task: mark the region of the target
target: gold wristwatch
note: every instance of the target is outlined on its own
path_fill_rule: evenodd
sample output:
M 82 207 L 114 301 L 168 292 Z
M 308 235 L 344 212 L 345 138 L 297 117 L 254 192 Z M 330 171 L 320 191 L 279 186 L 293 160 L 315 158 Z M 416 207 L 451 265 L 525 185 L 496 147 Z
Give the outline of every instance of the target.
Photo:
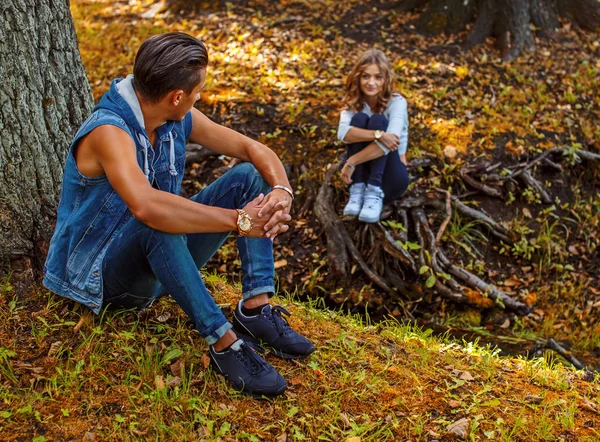
M 384 132 L 385 131 L 379 130 L 375 130 L 374 133 L 374 139 L 377 140 L 378 140 L 383 136 Z
M 254 224 L 251 218 L 244 209 L 236 209 L 238 213 L 237 224 L 237 228 L 239 236 L 247 236 L 250 231 L 251 231 Z

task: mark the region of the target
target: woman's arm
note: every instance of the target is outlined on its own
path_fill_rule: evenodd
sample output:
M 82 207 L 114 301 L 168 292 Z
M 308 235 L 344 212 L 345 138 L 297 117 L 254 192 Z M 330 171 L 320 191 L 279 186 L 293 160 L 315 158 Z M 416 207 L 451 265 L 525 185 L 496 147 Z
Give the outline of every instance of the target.
M 408 141 L 408 113 L 406 100 L 400 96 L 396 96 L 389 104 L 389 119 L 387 132 L 395 134 L 398 137 L 399 141 L 398 151 L 404 163 L 406 164 L 406 157 L 405 157 Z

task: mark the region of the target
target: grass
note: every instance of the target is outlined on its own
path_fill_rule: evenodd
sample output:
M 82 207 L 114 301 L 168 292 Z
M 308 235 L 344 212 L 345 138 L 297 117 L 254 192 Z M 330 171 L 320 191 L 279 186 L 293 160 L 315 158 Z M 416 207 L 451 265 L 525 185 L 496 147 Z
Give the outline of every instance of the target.
M 396 440 L 425 440 L 446 435 L 448 425 L 464 417 L 470 420 L 466 438 L 470 440 L 598 440 L 599 415 L 580 407 L 584 397 L 600 406 L 600 380 L 585 382 L 578 373 L 555 362 L 539 359 L 532 361 L 502 358 L 492 349 L 432 336 L 431 331 L 390 321 L 373 325 L 368 317 L 345 315 L 323 309 L 321 301 L 300 302 L 291 295 L 277 299 L 292 310 L 292 326 L 303 331 L 317 344 L 318 352 L 298 362 L 267 358 L 288 380 L 287 394 L 273 401 L 257 401 L 234 391 L 209 367 L 205 344 L 172 300 L 164 298 L 145 312 L 114 310 L 95 317 L 75 304 L 38 289 L 18 297 L 7 282 L 0 293 L 0 404 L 0 432 L 3 440 L 79 440 L 94 437 L 98 440 L 284 440 L 350 440 L 373 441 Z M 230 315 L 240 289 L 213 275 L 206 278 L 218 303 Z M 541 398 L 538 403 L 527 402 L 530 395 Z

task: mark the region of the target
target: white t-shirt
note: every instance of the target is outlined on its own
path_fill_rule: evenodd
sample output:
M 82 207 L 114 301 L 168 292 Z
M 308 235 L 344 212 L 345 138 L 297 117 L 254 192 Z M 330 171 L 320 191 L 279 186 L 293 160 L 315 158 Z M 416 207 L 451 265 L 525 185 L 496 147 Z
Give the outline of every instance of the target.
M 401 155 L 406 153 L 408 142 L 408 120 L 407 103 L 405 99 L 399 94 L 394 93 L 389 101 L 383 114 L 388 121 L 388 126 L 386 132 L 393 133 L 399 137 L 399 145 L 397 152 Z M 338 139 L 347 144 L 348 144 L 344 139 L 350 129 L 350 124 L 355 112 L 348 110 L 343 110 L 340 115 L 340 119 L 338 129 Z M 371 117 L 373 113 L 369 105 L 365 103 L 362 112 Z M 388 154 L 391 151 L 381 143 L 376 141 L 377 145 L 383 150 L 384 154 Z

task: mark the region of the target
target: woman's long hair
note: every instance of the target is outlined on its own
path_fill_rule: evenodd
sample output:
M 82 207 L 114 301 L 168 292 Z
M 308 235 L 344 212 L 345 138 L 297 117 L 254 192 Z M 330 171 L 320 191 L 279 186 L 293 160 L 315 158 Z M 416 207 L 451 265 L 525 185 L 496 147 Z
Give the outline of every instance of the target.
M 371 110 L 375 113 L 382 113 L 386 108 L 388 103 L 392 96 L 393 88 L 394 73 L 388 59 L 382 51 L 377 49 L 370 49 L 362 53 L 352 70 L 346 81 L 346 88 L 345 95 L 342 101 L 342 108 L 356 112 L 362 111 L 365 103 L 365 99 L 360 87 L 360 77 L 365 67 L 372 64 L 376 64 L 380 69 L 384 79 L 382 91 L 379 95 L 376 106 Z

